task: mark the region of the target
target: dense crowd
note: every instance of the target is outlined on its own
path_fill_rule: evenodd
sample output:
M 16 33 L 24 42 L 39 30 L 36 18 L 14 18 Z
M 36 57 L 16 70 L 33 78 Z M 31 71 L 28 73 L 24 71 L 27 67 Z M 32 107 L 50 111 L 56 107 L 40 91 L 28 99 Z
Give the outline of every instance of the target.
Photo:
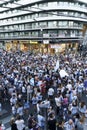
M 39 53 L 37 54 L 30 52 L 23 52 L 19 51 L 13 52 L 10 51 L 8 52 L 4 50 L 0 50 L 0 97 L 1 105 L 4 100 L 4 102 L 8 100 L 12 111 L 13 117 L 10 122 L 11 128 L 11 130 L 25 130 L 27 124 L 29 130 L 84 130 L 84 124 L 85 120 L 87 117 L 87 110 L 85 102 L 82 99 L 82 95 L 87 93 L 87 57 L 83 57 L 78 54 L 70 53 L 57 55 L 43 54 L 43 55 Z M 25 120 L 25 115 L 28 115 L 27 119 Z

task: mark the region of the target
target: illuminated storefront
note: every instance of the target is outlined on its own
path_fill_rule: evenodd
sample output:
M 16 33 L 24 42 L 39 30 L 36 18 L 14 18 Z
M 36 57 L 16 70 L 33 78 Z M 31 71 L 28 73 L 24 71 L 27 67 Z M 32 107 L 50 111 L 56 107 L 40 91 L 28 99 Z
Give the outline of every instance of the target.
M 66 51 L 64 50 L 68 51 L 66 50 L 72 50 L 76 51 L 78 47 L 78 43 L 73 43 L 69 42 L 65 43 L 59 43 L 61 44 L 57 43 L 53 44 L 54 43 L 47 43 L 43 41 L 43 43 L 39 43 L 38 41 L 32 40 L 24 40 L 16 41 L 18 40 L 15 40 L 11 41 L 6 41 L 5 43 L 5 47 L 7 51 L 13 50 L 12 51 L 20 50 L 23 51 L 29 51 L 38 53 L 39 52 L 43 54 L 44 53 L 48 53 L 52 54 L 56 53 L 56 54 Z

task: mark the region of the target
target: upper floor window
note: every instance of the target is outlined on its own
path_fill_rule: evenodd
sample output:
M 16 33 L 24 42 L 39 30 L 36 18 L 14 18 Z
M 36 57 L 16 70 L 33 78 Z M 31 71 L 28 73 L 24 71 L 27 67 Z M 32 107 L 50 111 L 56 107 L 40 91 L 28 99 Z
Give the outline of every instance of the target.
M 67 21 L 59 21 L 59 24 L 58 22 L 59 27 L 65 27 L 69 24 L 68 23 Z
M 73 25 L 73 21 L 69 21 L 69 26 L 72 27 Z
M 47 7 L 48 5 L 47 1 L 46 3 L 41 3 L 37 6 L 40 7 Z
M 74 6 L 74 3 L 72 2 L 70 2 L 69 5 Z

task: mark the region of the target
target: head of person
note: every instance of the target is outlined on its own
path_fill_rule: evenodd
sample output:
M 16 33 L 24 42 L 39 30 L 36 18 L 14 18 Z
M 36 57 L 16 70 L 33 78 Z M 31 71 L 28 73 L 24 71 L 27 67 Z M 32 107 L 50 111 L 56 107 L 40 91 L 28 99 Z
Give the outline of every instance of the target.
M 72 125 L 73 124 L 73 120 L 71 119 L 69 119 L 69 125 Z
M 10 121 L 11 126 L 13 123 L 15 123 L 15 118 L 13 116 Z

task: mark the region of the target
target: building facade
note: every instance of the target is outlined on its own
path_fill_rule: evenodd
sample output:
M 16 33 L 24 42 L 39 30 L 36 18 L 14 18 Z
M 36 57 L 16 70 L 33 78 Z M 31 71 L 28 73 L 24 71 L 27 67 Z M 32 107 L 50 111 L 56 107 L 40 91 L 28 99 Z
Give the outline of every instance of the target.
M 87 3 L 85 3 L 80 0 L 0 0 L 0 42 L 5 43 L 6 47 L 8 50 L 12 48 L 19 49 L 17 48 L 28 50 L 26 49 L 31 49 L 35 48 L 37 50 L 41 48 L 43 48 L 41 49 L 48 48 L 44 51 L 48 51 L 49 47 L 55 49 L 60 47 L 60 43 L 66 44 L 68 43 L 71 47 L 71 42 L 76 44 L 72 44 L 73 47 L 77 44 L 83 40 L 83 34 L 85 26 L 87 23 Z M 57 45 L 52 45 L 55 44 Z

